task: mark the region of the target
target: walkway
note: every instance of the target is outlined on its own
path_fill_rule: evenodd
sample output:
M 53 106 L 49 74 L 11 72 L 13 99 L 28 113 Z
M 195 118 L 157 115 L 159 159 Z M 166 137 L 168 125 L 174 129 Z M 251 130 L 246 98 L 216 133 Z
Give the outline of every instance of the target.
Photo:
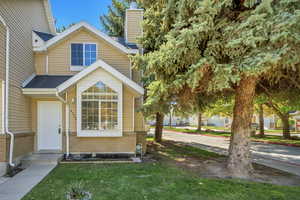
M 55 168 L 61 156 L 60 154 L 32 154 L 32 155 L 25 157 L 23 161 L 24 165 L 28 167 L 27 168 L 14 176 L 15 177 L 9 178 L 0 178 L 0 200 L 20 200 L 35 186 Z
M 252 142 L 252 148 L 251 146 L 252 153 L 252 157 L 254 162 L 261 164 L 284 171 L 292 173 L 300 176 L 300 147 L 292 147 L 280 145 L 268 144 L 260 143 L 256 142 Z M 208 136 L 199 135 L 182 133 L 177 133 L 169 131 L 163 131 L 163 138 L 165 139 L 172 140 L 186 143 L 189 145 L 212 151 L 223 154 L 227 154 L 227 150 L 230 142 L 228 138 Z

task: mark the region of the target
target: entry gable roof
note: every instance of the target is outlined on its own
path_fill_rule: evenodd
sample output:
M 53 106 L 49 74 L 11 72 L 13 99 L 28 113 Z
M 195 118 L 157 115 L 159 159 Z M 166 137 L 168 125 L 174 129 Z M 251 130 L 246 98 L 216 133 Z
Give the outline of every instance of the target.
M 100 31 L 91 25 L 85 22 L 80 22 L 76 24 L 67 29 L 63 32 L 52 38 L 46 42 L 44 46 L 36 48 L 34 48 L 34 51 L 45 51 L 51 46 L 62 40 L 74 32 L 82 28 L 84 28 L 90 31 L 99 37 L 112 45 L 123 52 L 127 54 L 134 54 L 138 53 L 138 50 L 136 49 L 132 49 L 128 48 L 120 43 L 116 41 L 112 38 L 104 33 Z
M 139 85 L 124 75 L 108 64 L 103 61 L 103 60 L 100 59 L 93 64 L 77 74 L 72 77 L 57 87 L 57 92 L 62 92 L 86 76 L 99 68 L 103 69 L 104 70 L 109 73 L 116 78 L 132 89 L 137 93 L 141 95 L 145 94 L 144 93 L 144 88 Z

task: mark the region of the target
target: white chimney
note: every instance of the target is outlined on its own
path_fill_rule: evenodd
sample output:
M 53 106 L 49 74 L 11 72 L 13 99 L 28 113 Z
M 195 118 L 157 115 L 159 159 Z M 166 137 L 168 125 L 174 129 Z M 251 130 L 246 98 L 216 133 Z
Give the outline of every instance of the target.
M 142 36 L 142 28 L 143 14 L 144 10 L 143 9 L 139 9 L 136 2 L 131 2 L 130 7 L 130 8 L 126 10 L 125 29 L 125 39 L 127 43 L 137 43 L 137 38 L 141 36 Z

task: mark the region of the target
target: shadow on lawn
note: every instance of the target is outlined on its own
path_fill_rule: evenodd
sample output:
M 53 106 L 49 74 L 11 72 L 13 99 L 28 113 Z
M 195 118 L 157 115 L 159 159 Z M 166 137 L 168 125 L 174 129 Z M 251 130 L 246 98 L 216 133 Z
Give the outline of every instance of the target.
M 214 178 L 229 179 L 231 178 L 226 168 L 227 157 L 222 155 L 191 146 L 190 147 L 191 143 L 177 142 L 167 140 L 160 143 L 149 142 L 148 149 L 149 156 L 153 159 L 162 162 L 166 163 L 170 165 L 178 167 L 191 172 L 196 175 L 201 177 L 210 178 Z M 300 185 L 300 177 L 275 169 L 261 165 L 254 164 L 254 172 L 252 177 L 247 180 L 257 182 L 270 183 L 280 185 Z

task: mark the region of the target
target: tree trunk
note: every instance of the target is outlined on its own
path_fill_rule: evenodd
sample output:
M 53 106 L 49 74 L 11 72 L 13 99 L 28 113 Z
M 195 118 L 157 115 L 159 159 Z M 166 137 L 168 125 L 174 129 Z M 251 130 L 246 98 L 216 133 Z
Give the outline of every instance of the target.
M 281 117 L 283 128 L 283 138 L 286 139 L 290 139 L 291 137 L 290 133 L 289 120 L 289 113 L 287 113 L 281 116 Z
M 235 103 L 233 113 L 232 133 L 231 137 L 227 167 L 232 177 L 241 178 L 246 178 L 250 177 L 253 169 L 251 161 L 250 142 L 251 124 L 253 112 L 253 101 L 255 93 L 256 81 L 256 77 L 243 77 L 241 80 L 239 85 L 236 90 L 235 99 Z
M 259 104 L 259 137 L 263 138 L 265 136 L 264 131 L 264 117 L 263 104 Z
M 163 123 L 164 119 L 164 114 L 160 113 L 156 113 L 156 120 L 155 135 L 155 141 L 157 142 L 161 142 L 162 140 Z
M 202 113 L 199 112 L 198 114 L 198 118 L 197 131 L 200 132 L 201 132 L 202 126 Z
M 172 111 L 170 112 L 169 123 L 169 127 L 172 128 Z

